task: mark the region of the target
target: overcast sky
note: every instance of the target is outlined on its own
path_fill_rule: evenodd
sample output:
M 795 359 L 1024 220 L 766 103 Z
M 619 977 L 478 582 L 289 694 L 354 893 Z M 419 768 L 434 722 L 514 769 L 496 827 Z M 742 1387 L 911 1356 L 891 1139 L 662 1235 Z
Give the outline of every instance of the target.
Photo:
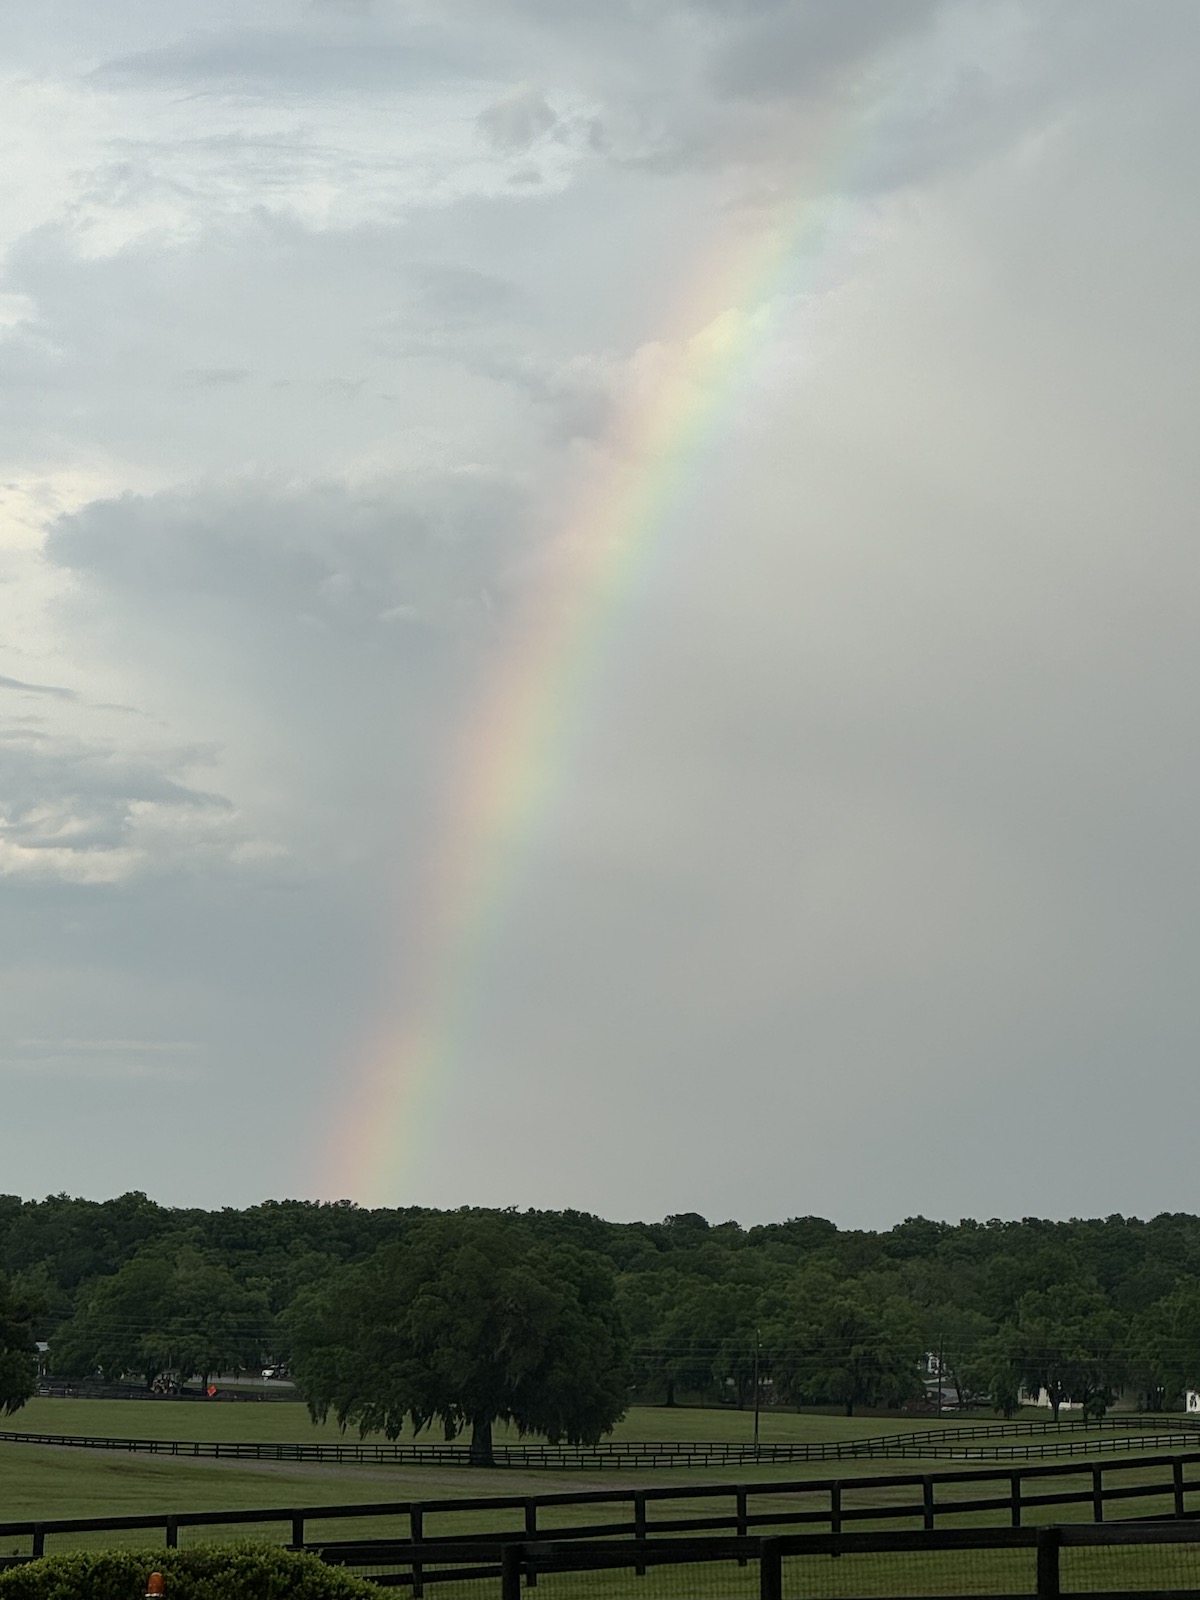
M 1184 0 L 406 0 L 45 0 L 6 19 L 0 116 L 0 1190 L 104 1196 L 139 1187 L 167 1204 L 246 1204 L 268 1196 L 583 1208 L 621 1219 L 690 1210 L 746 1223 L 807 1213 L 878 1227 L 917 1212 L 939 1217 L 1195 1210 L 1200 926 L 1200 542 L 1196 534 L 1200 247 L 1200 7 Z M 576 670 L 544 794 L 500 852 L 506 882 L 474 956 L 448 955 L 430 877 L 456 867 L 462 747 L 544 609 L 585 509 L 646 462 L 629 422 L 681 373 L 700 383 L 709 431 L 675 439 L 679 470 L 583 653 L 544 670 Z M 443 1035 L 444 1057 L 379 1113 L 385 1153 L 357 1161 L 346 1106 L 383 1093 L 393 1043 L 418 1027 Z

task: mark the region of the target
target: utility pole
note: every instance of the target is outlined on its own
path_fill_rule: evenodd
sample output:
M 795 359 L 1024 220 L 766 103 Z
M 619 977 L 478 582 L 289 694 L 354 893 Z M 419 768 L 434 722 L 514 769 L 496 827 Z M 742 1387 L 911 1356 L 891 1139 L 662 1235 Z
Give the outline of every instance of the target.
M 760 1427 L 760 1346 L 759 1330 L 756 1329 L 755 1338 L 754 1361 L 754 1451 L 756 1461 L 759 1455 Z

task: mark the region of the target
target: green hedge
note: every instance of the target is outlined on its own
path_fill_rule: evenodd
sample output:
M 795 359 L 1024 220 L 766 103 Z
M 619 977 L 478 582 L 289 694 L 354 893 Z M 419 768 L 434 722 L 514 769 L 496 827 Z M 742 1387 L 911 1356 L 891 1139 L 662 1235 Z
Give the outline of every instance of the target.
M 379 1600 L 379 1588 L 323 1563 L 316 1557 L 267 1546 L 243 1544 L 182 1551 L 83 1551 L 49 1556 L 0 1573 L 0 1600 L 144 1600 L 149 1575 L 157 1570 L 164 1576 L 164 1600 Z

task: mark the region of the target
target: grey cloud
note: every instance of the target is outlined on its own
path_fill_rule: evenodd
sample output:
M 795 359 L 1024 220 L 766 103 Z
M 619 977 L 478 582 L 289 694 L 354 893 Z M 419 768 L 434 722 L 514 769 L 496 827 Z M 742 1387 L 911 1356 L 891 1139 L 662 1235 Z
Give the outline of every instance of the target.
M 558 446 L 572 439 L 598 439 L 604 435 L 614 417 L 615 401 L 609 389 L 595 379 L 575 370 L 551 367 L 531 361 L 497 356 L 477 357 L 471 362 L 471 370 L 523 392 L 550 417 L 548 437 Z
M 509 152 L 524 151 L 555 126 L 557 119 L 542 93 L 532 84 L 521 84 L 480 113 L 478 124 L 482 133 L 495 148 Z
M 0 688 L 16 691 L 41 695 L 63 700 L 77 700 L 79 697 L 76 691 L 60 686 L 31 683 L 8 677 L 0 676 Z
M 366 1018 L 408 1023 L 428 938 L 427 864 L 458 857 L 455 744 L 504 664 L 528 575 L 585 483 L 608 505 L 612 404 L 707 318 L 743 310 L 744 279 L 688 298 L 727 238 L 815 192 L 837 200 L 853 249 L 817 247 L 772 302 L 758 354 L 731 363 L 718 426 L 689 456 L 568 703 L 550 801 L 513 845 L 514 893 L 476 970 L 476 1005 L 399 1198 L 781 1215 L 810 1208 L 865 1222 L 920 1209 L 1169 1204 L 1192 1191 L 1188 1158 L 1129 1144 L 1146 1102 L 1194 1117 L 1196 879 L 1194 424 L 1195 5 L 943 4 L 462 0 L 406 35 L 393 7 L 263 5 L 244 31 L 232 3 L 205 0 L 206 37 L 183 10 L 154 6 L 144 39 L 118 3 L 110 64 L 77 103 L 118 129 L 73 153 L 57 209 L 8 254 L 5 286 L 37 315 L 5 333 L 0 428 L 22 484 L 56 461 L 66 478 L 45 558 L 30 556 L 30 680 L 111 683 L 157 720 L 66 738 L 92 708 L 48 693 L 0 751 L 14 865 L 0 897 L 0 1056 L 69 1069 L 78 1127 L 64 1126 L 61 1084 L 21 1066 L 5 1080 L 17 1184 L 105 1188 L 129 1167 L 163 1197 L 232 1201 L 250 1184 L 295 1189 L 343 1094 Z M 87 1063 L 197 1061 L 150 1046 L 202 1039 L 204 1088 L 89 1078 Z M 435 140 L 397 180 L 397 115 L 418 83 Z M 546 1159 L 517 1170 L 506 1157 L 533 1129 Z M 194 1163 L 158 1134 L 186 1117 Z M 945 1158 L 916 1172 L 910 1152 L 934 1139 Z M 108 32 L 66 1 L 76 32 Z
M 147 715 L 135 707 L 116 702 L 85 702 L 79 692 L 62 686 L 31 683 L 16 679 L 0 676 L 0 689 L 45 696 L 55 700 L 89 704 L 93 710 L 116 712 L 120 714 L 143 717 Z M 28 721 L 40 723 L 44 720 L 36 717 L 24 718 L 8 718 L 10 722 Z
M 175 86 L 297 93 L 349 87 L 362 91 L 388 93 L 447 76 L 481 68 L 485 59 L 469 37 L 440 28 L 409 27 L 398 36 L 367 27 L 348 33 L 292 26 L 275 30 L 245 27 L 225 32 L 196 33 L 170 44 L 108 60 L 92 72 L 92 80 L 104 88 L 159 83 Z
M 944 0 L 854 0 L 849 4 L 831 4 L 826 0 L 803 0 L 778 3 L 723 9 L 730 26 L 715 50 L 709 72 L 710 83 L 722 93 L 740 96 L 802 92 L 875 57 L 899 40 L 928 29 L 944 5 Z
M 59 521 L 49 535 L 45 550 L 49 560 L 138 605 L 171 603 L 187 614 L 216 605 L 254 618 L 256 627 L 270 619 L 286 627 L 301 617 L 320 617 L 340 635 L 403 603 L 430 626 L 453 626 L 464 605 L 473 606 L 483 588 L 501 583 L 505 564 L 511 559 L 523 498 L 514 482 L 475 474 L 403 486 L 387 485 L 356 493 L 334 484 L 285 489 L 258 482 L 99 502 Z
M 528 319 L 532 311 L 527 294 L 512 280 L 465 265 L 450 263 L 431 263 L 414 271 L 415 289 L 420 308 L 442 324 L 463 325 L 495 324 L 497 320 Z
M 0 420 L 9 439 L 33 449 L 47 431 L 123 459 L 155 461 L 152 477 L 220 476 L 250 459 L 268 462 L 279 475 L 311 480 L 326 462 L 335 476 L 347 454 L 406 462 L 409 442 L 430 429 L 452 428 L 465 439 L 466 460 L 500 478 L 512 460 L 512 448 L 490 453 L 491 419 L 502 405 L 511 424 L 512 401 L 469 379 L 471 354 L 531 348 L 548 337 L 540 287 L 517 282 L 522 242 L 498 207 L 481 213 L 477 222 L 495 236 L 481 252 L 463 244 L 460 215 L 438 209 L 398 230 L 360 227 L 347 234 L 316 234 L 291 222 L 258 215 L 191 242 L 137 241 L 113 258 L 81 258 L 68 232 L 47 228 L 25 239 L 7 260 L 7 288 L 32 294 L 39 319 L 6 339 Z M 403 358 L 416 352 L 439 364 L 417 370 Z M 214 381 L 249 370 L 242 382 Z
M 220 743 L 213 782 L 237 807 L 218 843 L 254 877 L 262 848 L 267 880 L 286 870 L 311 877 L 385 854 L 407 871 L 452 721 L 480 657 L 504 626 L 523 536 L 524 491 L 510 480 L 466 472 L 369 486 L 228 484 L 97 503 L 59 522 L 47 541 L 48 556 L 74 576 L 66 611 L 73 634 L 160 687 L 155 706 L 187 706 L 187 727 Z M 287 849 L 278 866 L 270 853 Z
M 77 1082 L 171 1084 L 196 1082 L 201 1076 L 197 1062 L 181 1059 L 197 1054 L 195 1044 L 132 1040 L 34 1040 L 17 1040 L 8 1050 L 0 1042 L 0 1073 L 23 1074 L 41 1081 L 65 1080 Z
M 90 1038 L 17 1038 L 14 1047 L 35 1053 L 106 1054 L 121 1054 L 133 1051 L 139 1054 L 194 1054 L 201 1048 L 196 1040 L 160 1039 Z
M 11 732 L 0 737 L 0 874 L 42 874 L 77 882 L 115 882 L 142 868 L 175 867 L 194 855 L 212 852 L 211 823 L 233 810 L 226 797 L 197 789 L 181 780 L 180 774 L 204 758 L 201 752 L 166 752 L 154 759 L 60 735 Z
M 694 0 L 647 13 L 635 7 L 572 7 L 570 21 L 514 0 L 508 13 L 528 31 L 527 55 L 547 82 L 583 85 L 596 100 L 597 112 L 573 131 L 581 146 L 621 167 L 635 167 L 667 177 L 690 170 L 747 171 L 772 180 L 779 194 L 820 179 L 849 191 L 877 193 L 980 162 L 1073 105 L 1084 84 L 1111 69 L 1116 36 L 1123 29 L 1138 33 L 1132 52 L 1146 53 L 1148 34 L 1129 8 L 1012 5 L 986 8 L 964 0 L 751 0 Z M 1176 5 L 1171 20 L 1188 32 L 1192 26 Z
M 183 375 L 186 382 L 204 386 L 226 387 L 244 383 L 250 375 L 249 369 L 236 367 L 188 368 Z

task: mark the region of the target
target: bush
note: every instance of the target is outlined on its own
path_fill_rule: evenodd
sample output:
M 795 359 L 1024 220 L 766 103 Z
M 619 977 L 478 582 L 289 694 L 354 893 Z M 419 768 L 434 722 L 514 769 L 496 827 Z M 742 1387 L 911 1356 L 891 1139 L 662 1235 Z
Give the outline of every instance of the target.
M 49 1556 L 0 1573 L 0 1600 L 145 1600 L 148 1576 L 156 1570 L 164 1575 L 164 1600 L 378 1600 L 379 1588 L 323 1563 L 316 1557 L 267 1546 L 242 1544 L 181 1551 L 85 1551 Z

